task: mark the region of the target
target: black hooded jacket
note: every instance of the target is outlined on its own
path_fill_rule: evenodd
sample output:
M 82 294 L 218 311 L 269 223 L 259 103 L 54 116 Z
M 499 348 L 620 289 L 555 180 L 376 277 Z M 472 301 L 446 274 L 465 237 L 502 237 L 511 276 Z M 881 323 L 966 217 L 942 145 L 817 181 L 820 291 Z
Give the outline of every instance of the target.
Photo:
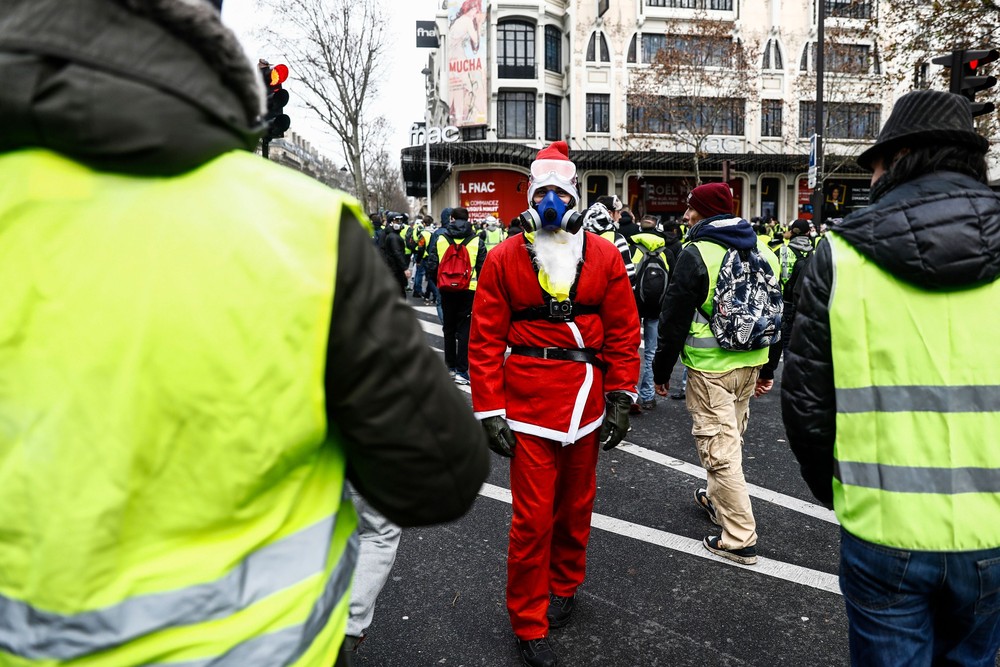
M 17 73 L 18 83 L 0 88 L 0 152 L 31 148 L 49 149 L 98 170 L 167 179 L 184 174 L 232 150 L 253 151 L 262 129 L 258 122 L 264 99 L 260 75 L 210 3 L 158 0 L 3 0 L 0 12 L 0 70 Z M 336 290 L 329 334 L 325 390 L 329 428 L 346 450 L 350 479 L 375 508 L 400 525 L 421 525 L 459 518 L 473 502 L 489 468 L 485 435 L 463 395 L 457 391 L 388 272 L 361 223 L 346 209 L 341 213 L 336 266 Z
M 939 172 L 918 177 L 889 191 L 874 204 L 849 216 L 831 230 L 894 277 L 929 291 L 953 291 L 988 283 L 1000 277 L 1000 197 L 986 186 L 963 174 Z M 782 377 L 782 412 L 790 447 L 801 465 L 801 472 L 815 497 L 827 506 L 832 506 L 833 451 L 836 432 L 836 406 L 829 313 L 834 274 L 830 244 L 824 239 L 803 271 L 801 293 Z

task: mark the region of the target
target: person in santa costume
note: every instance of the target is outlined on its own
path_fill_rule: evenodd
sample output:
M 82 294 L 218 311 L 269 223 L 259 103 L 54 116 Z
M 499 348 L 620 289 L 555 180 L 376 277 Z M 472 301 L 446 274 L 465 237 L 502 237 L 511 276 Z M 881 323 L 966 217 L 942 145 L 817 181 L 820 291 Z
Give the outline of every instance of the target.
M 595 496 L 598 447 L 608 450 L 618 445 L 628 430 L 628 413 L 639 371 L 639 321 L 631 286 L 616 245 L 582 229 L 583 216 L 574 209 L 579 199 L 575 165 L 569 160 L 567 143 L 559 141 L 540 151 L 532 165 L 528 195 L 529 209 L 520 216 L 525 233 L 508 238 L 487 255 L 475 297 L 470 338 L 470 366 L 473 409 L 484 425 L 492 451 L 512 459 L 510 470 L 513 510 L 508 553 L 507 606 L 523 663 L 531 667 L 550 667 L 558 662 L 547 640 L 549 629 L 567 624 L 575 605 L 575 593 L 583 580 L 592 509 Z

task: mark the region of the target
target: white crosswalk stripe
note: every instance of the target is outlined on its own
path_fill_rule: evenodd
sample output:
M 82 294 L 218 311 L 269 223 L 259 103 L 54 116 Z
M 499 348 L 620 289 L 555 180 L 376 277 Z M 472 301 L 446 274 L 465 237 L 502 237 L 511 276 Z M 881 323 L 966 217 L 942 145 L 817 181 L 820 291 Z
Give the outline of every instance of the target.
M 608 516 L 595 513 L 592 518 L 592 527 L 690 555 L 840 595 L 838 576 L 784 562 L 760 557 L 755 566 L 744 566 L 722 558 L 705 550 L 700 541 Z M 752 484 L 747 484 L 750 496 L 829 523 L 838 523 L 834 513 L 821 506 Z M 706 479 L 706 473 L 701 467 L 624 440 L 617 450 L 675 471 L 701 479 Z M 512 500 L 509 489 L 486 483 L 480 490 L 480 495 L 509 504 Z M 421 327 L 426 333 L 439 337 L 443 337 L 443 329 L 438 322 L 418 318 Z M 416 306 L 415 311 L 436 317 L 436 309 L 432 307 Z M 460 390 L 471 395 L 471 387 L 464 385 L 457 385 Z M 431 349 L 443 354 L 443 350 L 431 344 Z

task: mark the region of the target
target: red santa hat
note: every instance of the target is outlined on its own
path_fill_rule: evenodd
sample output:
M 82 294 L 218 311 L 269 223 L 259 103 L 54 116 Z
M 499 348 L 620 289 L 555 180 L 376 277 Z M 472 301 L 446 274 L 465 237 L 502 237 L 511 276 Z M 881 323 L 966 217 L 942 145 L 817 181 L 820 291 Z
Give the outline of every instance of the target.
M 538 152 L 531 166 L 531 177 L 528 190 L 528 200 L 529 204 L 533 203 L 534 193 L 540 188 L 551 185 L 557 186 L 572 195 L 574 205 L 578 200 L 576 165 L 569 158 L 569 147 L 565 141 L 556 141 Z

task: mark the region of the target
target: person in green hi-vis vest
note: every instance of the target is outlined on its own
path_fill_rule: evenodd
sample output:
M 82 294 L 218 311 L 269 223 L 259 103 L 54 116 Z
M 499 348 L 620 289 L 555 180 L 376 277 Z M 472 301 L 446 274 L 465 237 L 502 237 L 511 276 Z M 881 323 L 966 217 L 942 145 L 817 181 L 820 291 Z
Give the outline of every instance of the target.
M 253 153 L 262 134 L 263 84 L 261 74 L 220 19 L 219 0 L 4 0 L 0 12 L 0 70 L 18 72 L 19 83 L 0 89 L 0 285 L 0 665 L 119 667 L 156 664 L 321 667 L 351 664 L 343 650 L 355 571 L 371 574 L 347 482 L 390 522 L 411 527 L 456 519 L 470 507 L 488 472 L 488 450 L 482 429 L 427 342 L 370 240 L 370 223 L 355 199 Z M 417 419 L 426 400 L 437 408 Z
M 778 259 L 757 237 L 748 221 L 734 214 L 735 204 L 729 184 L 710 183 L 698 186 L 689 193 L 684 219 L 691 225 L 687 243 L 671 267 L 670 282 L 662 306 L 658 328 L 658 343 L 652 367 L 655 390 L 659 396 L 668 396 L 670 376 L 678 355 L 687 369 L 686 405 L 693 421 L 692 431 L 701 464 L 706 469 L 707 487 L 695 490 L 694 499 L 721 532 L 703 539 L 703 546 L 715 555 L 746 565 L 757 564 L 757 529 L 743 469 L 743 436 L 749 420 L 751 398 L 763 396 L 772 388 L 775 362 L 770 362 L 768 347 L 737 351 L 725 348 L 716 338 L 708 319 L 714 314 L 714 299 L 725 257 L 731 248 L 747 260 L 752 256 L 768 264 L 777 294 Z
M 1000 197 L 987 186 L 987 140 L 975 131 L 969 99 L 954 94 L 926 89 L 900 97 L 874 145 L 860 155 L 857 163 L 872 171 L 871 204 L 832 225 L 804 270 L 799 303 L 782 379 L 782 411 L 789 442 L 815 498 L 834 509 L 842 527 L 840 581 L 847 609 L 851 662 L 855 665 L 953 665 L 994 667 L 1000 647 L 1000 347 L 993 340 L 1000 325 Z

